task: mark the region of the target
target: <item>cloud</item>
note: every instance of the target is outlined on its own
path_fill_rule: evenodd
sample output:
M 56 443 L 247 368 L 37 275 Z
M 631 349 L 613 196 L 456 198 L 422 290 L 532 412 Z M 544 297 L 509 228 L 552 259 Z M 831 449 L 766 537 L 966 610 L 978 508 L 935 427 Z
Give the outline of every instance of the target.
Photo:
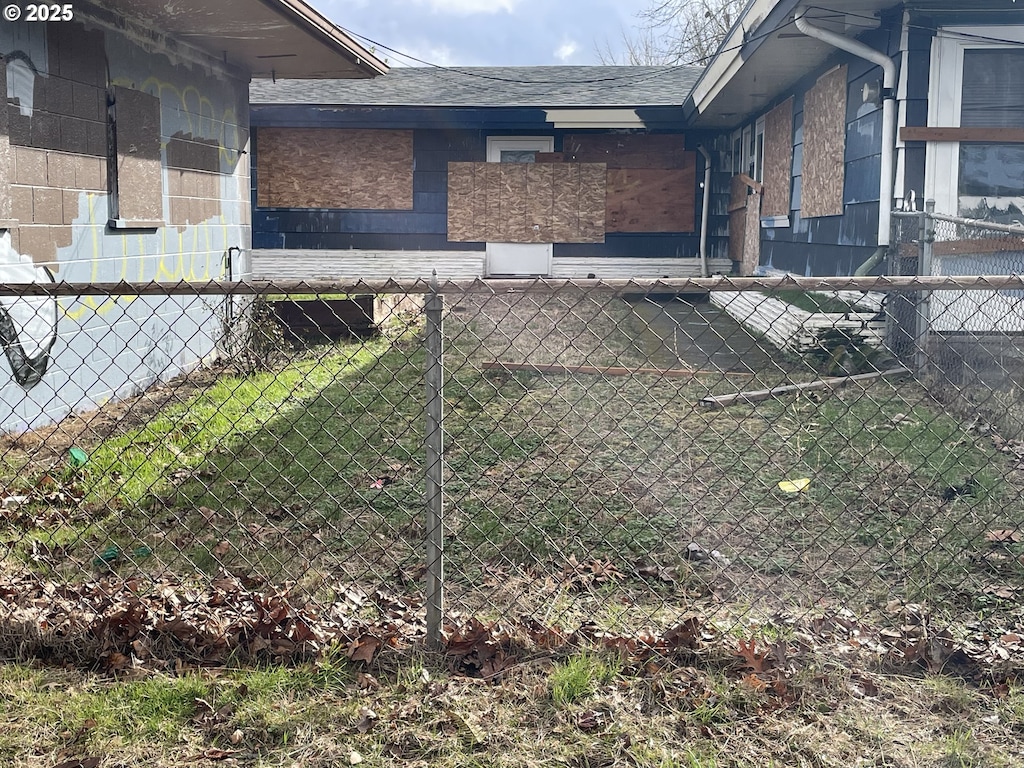
M 574 40 L 566 39 L 562 43 L 556 50 L 554 54 L 556 58 L 562 62 L 566 62 L 579 50 L 579 46 Z
M 501 11 L 513 13 L 521 0 L 428 0 L 430 7 L 436 12 L 458 15 L 495 14 Z
M 415 67 L 423 66 L 422 62 L 442 66 L 465 66 L 469 65 L 464 56 L 460 57 L 448 46 L 444 45 L 439 46 L 421 45 L 411 43 L 406 45 L 395 45 L 396 49 L 402 51 L 407 57 L 393 55 L 389 57 L 389 64 L 394 67 L 411 66 Z M 408 57 L 414 57 L 417 61 Z

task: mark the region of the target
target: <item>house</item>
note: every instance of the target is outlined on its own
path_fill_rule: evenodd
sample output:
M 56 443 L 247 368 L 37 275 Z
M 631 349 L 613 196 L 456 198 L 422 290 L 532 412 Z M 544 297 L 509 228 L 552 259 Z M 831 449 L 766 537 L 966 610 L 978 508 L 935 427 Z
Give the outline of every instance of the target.
M 0 114 L 0 274 L 5 283 L 41 281 L 194 281 L 218 278 L 235 279 L 247 272 L 250 241 L 248 84 L 251 76 L 365 78 L 386 72 L 386 66 L 300 0 L 198 0 L 185 4 L 148 0 L 78 1 L 73 4 L 25 6 L 21 20 L 0 24 L 0 76 L 8 105 Z M 0 330 L 7 373 L 0 382 L 0 428 L 14 431 L 50 422 L 180 373 L 215 355 L 223 333 L 224 301 L 211 298 L 82 296 L 76 299 L 0 298 Z M 29 15 L 60 13 L 45 23 Z
M 925 200 L 934 200 L 939 213 L 1004 222 L 1024 220 L 1024 10 L 1011 0 L 838 0 L 820 5 L 801 0 L 751 0 L 685 102 L 685 126 L 690 133 L 714 135 L 705 142 L 714 149 L 710 253 L 728 252 L 743 274 L 774 268 L 802 275 L 872 274 L 884 270 L 892 209 L 921 210 Z M 951 274 L 977 274 L 981 264 L 972 263 Z
M 693 67 L 560 67 L 398 68 L 375 81 L 254 81 L 251 90 L 253 136 L 254 274 L 261 278 L 428 277 L 435 269 L 441 279 L 506 276 L 601 277 L 678 277 L 730 271 L 728 259 L 700 259 L 705 161 L 698 143 L 684 130 L 682 106 L 701 70 Z

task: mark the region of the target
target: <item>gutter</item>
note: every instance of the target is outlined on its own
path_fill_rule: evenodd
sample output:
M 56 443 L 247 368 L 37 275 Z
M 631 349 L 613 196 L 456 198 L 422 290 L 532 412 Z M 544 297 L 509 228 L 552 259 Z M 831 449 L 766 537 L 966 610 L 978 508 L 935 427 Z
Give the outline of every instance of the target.
M 883 70 L 882 105 L 882 122 L 881 173 L 877 249 L 855 272 L 856 277 L 866 275 L 883 260 L 890 242 L 890 226 L 894 195 L 894 163 L 896 128 L 895 90 L 897 82 L 897 67 L 889 56 L 860 42 L 828 30 L 813 26 L 805 17 L 806 9 L 800 9 L 795 16 L 795 25 L 800 32 L 880 66 Z
M 698 144 L 697 148 L 704 158 L 705 163 L 701 221 L 699 247 L 699 254 L 701 265 L 701 277 L 709 277 L 707 258 L 707 238 L 711 181 L 711 157 L 702 144 Z

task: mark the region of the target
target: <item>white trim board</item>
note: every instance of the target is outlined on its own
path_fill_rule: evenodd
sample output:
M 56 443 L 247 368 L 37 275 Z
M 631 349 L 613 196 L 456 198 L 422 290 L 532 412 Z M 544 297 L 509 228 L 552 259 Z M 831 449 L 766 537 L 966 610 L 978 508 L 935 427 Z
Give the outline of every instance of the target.
M 251 278 L 259 280 L 336 280 L 342 278 L 381 279 L 393 278 L 404 279 L 429 278 L 435 269 L 440 280 L 484 278 L 485 253 L 481 251 L 390 251 L 344 250 L 256 249 L 251 252 Z M 623 278 L 683 278 L 700 276 L 700 260 L 696 258 L 664 258 L 554 257 L 551 276 L 561 279 L 584 279 L 591 274 L 600 279 Z M 729 259 L 708 259 L 708 266 L 712 274 L 728 274 L 733 264 Z

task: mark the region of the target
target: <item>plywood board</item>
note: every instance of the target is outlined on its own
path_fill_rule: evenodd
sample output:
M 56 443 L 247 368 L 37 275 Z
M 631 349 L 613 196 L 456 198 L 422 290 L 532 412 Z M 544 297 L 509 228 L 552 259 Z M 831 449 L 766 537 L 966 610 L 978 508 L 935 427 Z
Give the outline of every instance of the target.
M 695 230 L 695 165 L 682 169 L 609 169 L 607 173 L 606 227 L 608 232 L 691 232 Z
M 729 228 L 728 255 L 731 261 L 738 263 L 742 263 L 745 238 L 746 209 L 745 205 L 730 212 L 729 217 Z
M 605 163 L 609 169 L 634 168 L 665 169 L 684 169 L 694 162 L 692 152 L 686 152 L 684 136 L 676 134 L 569 134 L 563 138 L 563 155 L 566 162 Z
M 596 164 L 449 163 L 448 240 L 452 242 L 497 242 L 520 243 L 576 242 L 604 242 L 605 166 Z
M 847 67 L 842 65 L 823 75 L 805 95 L 803 130 L 804 141 L 803 150 L 801 213 L 803 218 L 838 215 L 843 213 L 844 156 L 846 124 Z
M 161 111 L 159 98 L 144 92 L 118 86 L 114 87 L 118 218 L 128 221 L 156 222 L 163 219 L 163 180 L 161 154 Z
M 793 99 L 789 98 L 765 115 L 763 190 L 761 212 L 763 216 L 788 216 L 790 212 L 790 200 L 793 148 Z
M 257 136 L 257 204 L 263 207 L 413 210 L 413 132 L 408 130 L 341 129 L 335 128 L 259 128 Z
M 740 263 L 740 274 L 745 276 L 752 275 L 759 262 L 760 252 L 760 234 L 761 194 L 755 188 L 747 198 L 743 238 L 743 251 Z
M 746 207 L 746 201 L 750 187 L 746 182 L 746 176 L 742 174 L 731 177 L 730 184 L 730 199 L 728 209 L 729 213 L 739 210 L 744 210 Z

